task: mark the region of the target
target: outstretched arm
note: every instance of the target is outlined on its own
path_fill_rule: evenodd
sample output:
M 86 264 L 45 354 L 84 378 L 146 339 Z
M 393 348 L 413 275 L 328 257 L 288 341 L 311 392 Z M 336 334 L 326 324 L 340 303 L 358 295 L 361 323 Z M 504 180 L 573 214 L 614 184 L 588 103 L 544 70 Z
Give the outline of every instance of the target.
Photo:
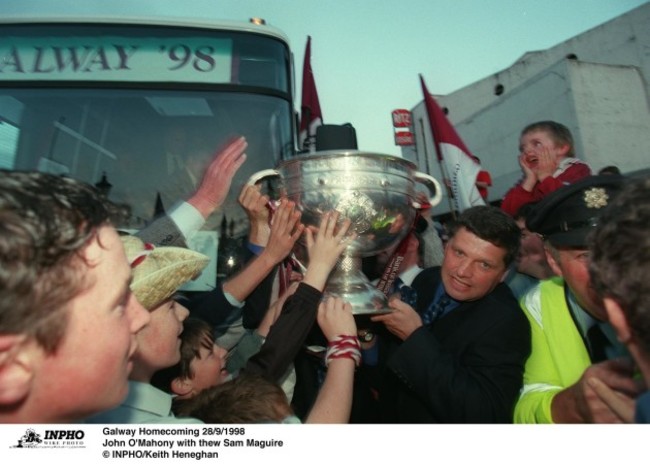
M 224 149 L 218 152 L 206 170 L 199 186 L 187 203 L 182 203 L 174 208 L 169 214 L 156 219 L 153 223 L 137 233 L 142 240 L 157 245 L 187 247 L 187 239 L 203 226 L 206 220 L 224 201 L 230 188 L 232 178 L 247 158 L 244 152 L 247 146 L 246 140 L 241 137 L 232 142 Z
M 338 232 L 336 226 L 338 213 L 330 213 L 323 216 L 319 227 L 315 235 L 310 229 L 306 233 L 310 259 L 305 278 L 297 287 L 296 292 L 288 298 L 276 320 L 272 322 L 266 321 L 260 325 L 259 329 L 262 333 L 268 324 L 269 329 L 266 340 L 258 354 L 251 358 L 246 366 L 247 371 L 265 376 L 269 379 L 276 381 L 285 373 L 287 368 L 297 355 L 314 323 L 325 283 L 331 270 L 350 239 L 345 240 L 344 237 L 350 225 L 350 220 L 344 221 Z M 267 313 L 267 318 L 272 316 Z
M 240 272 L 223 284 L 223 290 L 240 302 L 245 300 L 248 296 L 274 268 L 278 264 L 289 254 L 297 240 L 305 229 L 300 220 L 300 212 L 295 209 L 295 203 L 287 200 L 283 199 L 274 216 L 271 228 L 269 243 L 262 253 L 254 259 Z
M 306 419 L 306 423 L 345 423 L 349 422 L 352 404 L 353 384 L 356 361 L 352 354 L 353 350 L 349 351 L 350 356 L 329 357 L 327 374 L 316 399 L 313 407 Z M 339 298 L 330 298 L 325 302 L 321 303 L 318 310 L 318 323 L 329 342 L 330 348 L 342 335 L 350 338 L 351 344 L 355 341 L 358 349 L 359 342 L 356 336 L 357 330 L 351 306 Z M 357 349 L 359 359 L 360 355 Z
M 259 247 L 265 247 L 268 243 L 270 235 L 270 210 L 268 206 L 269 197 L 261 193 L 261 186 L 248 184 L 243 187 L 238 200 L 240 204 L 246 213 L 250 224 L 249 243 Z

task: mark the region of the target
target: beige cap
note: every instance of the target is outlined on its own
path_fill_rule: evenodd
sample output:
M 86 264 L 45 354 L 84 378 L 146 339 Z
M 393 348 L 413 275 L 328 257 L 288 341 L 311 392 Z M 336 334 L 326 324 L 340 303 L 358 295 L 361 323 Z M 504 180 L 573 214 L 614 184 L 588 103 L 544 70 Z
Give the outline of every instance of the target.
M 135 236 L 122 236 L 122 240 L 128 261 L 132 269 L 133 279 L 130 287 L 138 301 L 148 310 L 152 310 L 170 297 L 185 283 L 197 277 L 209 262 L 209 257 L 186 248 L 165 246 L 157 247 L 145 243 Z

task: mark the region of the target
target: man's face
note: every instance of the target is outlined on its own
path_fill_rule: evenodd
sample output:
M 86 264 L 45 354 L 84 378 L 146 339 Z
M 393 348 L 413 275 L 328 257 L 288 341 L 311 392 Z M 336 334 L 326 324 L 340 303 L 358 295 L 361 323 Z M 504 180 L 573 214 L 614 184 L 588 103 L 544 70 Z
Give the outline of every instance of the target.
M 589 263 L 589 253 L 588 249 L 582 249 L 573 248 L 569 249 L 557 249 L 557 257 L 550 253 L 546 254 L 550 264 L 553 269 L 558 275 L 562 276 L 576 298 L 579 305 L 594 317 L 602 321 L 607 321 L 607 316 L 602 301 L 598 296 L 595 290 L 592 286 L 588 269 Z
M 537 167 L 539 158 L 543 151 L 548 150 L 555 155 L 558 161 L 562 159 L 568 150 L 568 145 L 558 146 L 552 137 L 545 130 L 533 130 L 522 135 L 520 139 L 519 149 L 521 154 L 524 155 L 524 159 L 527 165 L 533 170 Z
M 194 395 L 207 388 L 221 384 L 226 381 L 228 374 L 225 367 L 227 351 L 214 343 L 212 351 L 202 346 L 199 351 L 200 357 L 193 360 L 190 365 L 193 374 L 192 383 Z
M 97 236 L 84 250 L 84 258 L 89 264 L 81 263 L 82 273 L 88 284 L 86 288 L 70 302 L 67 312 L 68 320 L 64 336 L 56 351 L 51 354 L 43 354 L 43 371 L 41 377 L 43 396 L 49 400 L 45 407 L 52 409 L 51 421 L 74 421 L 100 411 L 115 407 L 123 401 L 128 391 L 127 379 L 133 364 L 131 360 L 137 348 L 135 334 L 142 329 L 149 320 L 149 313 L 141 306 L 126 305 L 132 297 L 129 287 L 131 273 L 122 244 L 113 227 L 105 226 L 99 229 Z
M 179 336 L 183 330 L 183 322 L 189 315 L 188 309 L 173 299 L 168 299 L 150 312 L 151 322 L 137 335 L 138 349 L 135 355 L 135 371 L 137 375 L 134 379 L 141 381 L 150 381 L 150 376 L 158 370 L 172 366 L 180 361 L 180 350 L 181 340 Z M 141 378 L 141 373 L 145 373 L 145 378 Z
M 479 299 L 491 292 L 502 279 L 506 271 L 504 260 L 506 253 L 504 249 L 480 238 L 464 228 L 460 228 L 448 242 L 446 246 L 441 272 L 443 284 L 447 293 L 454 299 L 460 301 L 470 301 Z

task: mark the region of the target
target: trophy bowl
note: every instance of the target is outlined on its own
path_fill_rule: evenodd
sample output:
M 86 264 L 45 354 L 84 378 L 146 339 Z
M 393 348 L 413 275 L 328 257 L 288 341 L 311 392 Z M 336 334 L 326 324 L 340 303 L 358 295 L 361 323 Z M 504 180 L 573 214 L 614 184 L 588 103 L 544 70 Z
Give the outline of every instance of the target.
M 369 282 L 361 270 L 361 259 L 378 253 L 401 241 L 411 229 L 419 205 L 416 201 L 416 183 L 421 183 L 427 187 L 432 195 L 429 201 L 432 207 L 440 202 L 442 193 L 439 183 L 429 175 L 416 171 L 416 166 L 412 162 L 398 157 L 354 150 L 356 151 L 324 151 L 302 156 L 280 163 L 276 169 L 259 171 L 250 178 L 248 183 L 253 184 L 267 177 L 280 177 L 283 194 L 296 203 L 302 215 L 301 220 L 305 225 L 319 227 L 323 213 L 334 210 L 339 212 L 341 218 L 349 218 L 352 223 L 350 230 L 357 234 L 356 239 L 349 244 L 328 279 L 324 294 L 340 297 L 351 304 L 354 315 L 370 315 L 390 312 L 385 295 Z

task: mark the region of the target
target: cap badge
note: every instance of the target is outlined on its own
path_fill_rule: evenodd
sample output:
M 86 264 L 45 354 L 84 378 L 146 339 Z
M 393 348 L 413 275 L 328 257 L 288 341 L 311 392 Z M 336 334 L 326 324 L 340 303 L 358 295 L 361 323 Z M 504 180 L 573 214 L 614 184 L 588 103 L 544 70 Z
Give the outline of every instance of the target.
M 585 205 L 589 208 L 593 208 L 598 209 L 607 206 L 609 197 L 604 188 L 593 187 L 589 189 L 584 192 L 584 197 Z

